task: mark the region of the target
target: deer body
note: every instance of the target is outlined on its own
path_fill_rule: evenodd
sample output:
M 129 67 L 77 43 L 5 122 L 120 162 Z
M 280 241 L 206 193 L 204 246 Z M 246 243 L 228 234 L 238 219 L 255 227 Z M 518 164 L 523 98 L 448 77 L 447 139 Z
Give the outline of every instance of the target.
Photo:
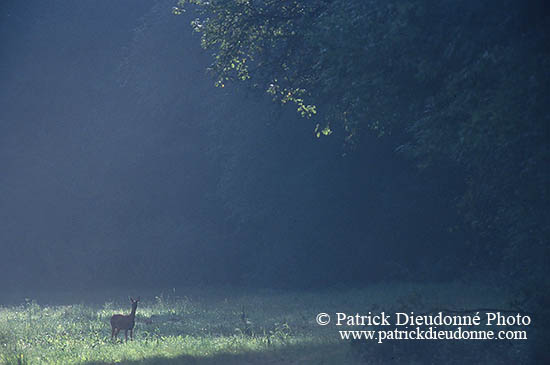
M 129 298 L 132 304 L 132 308 L 129 315 L 116 314 L 111 317 L 110 321 L 112 329 L 112 335 L 111 339 L 116 338 L 120 330 L 125 330 L 125 339 L 127 342 L 128 336 L 128 331 L 130 331 L 130 337 L 133 341 L 133 329 L 135 325 L 135 316 L 138 303 L 140 299 L 139 296 L 137 299 Z

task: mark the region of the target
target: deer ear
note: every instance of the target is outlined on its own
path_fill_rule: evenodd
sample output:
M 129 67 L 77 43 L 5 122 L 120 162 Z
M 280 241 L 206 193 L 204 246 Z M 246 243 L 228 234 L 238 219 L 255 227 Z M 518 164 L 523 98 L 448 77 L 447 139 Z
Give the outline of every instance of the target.
M 132 297 L 129 296 L 128 298 L 132 303 L 134 301 Z

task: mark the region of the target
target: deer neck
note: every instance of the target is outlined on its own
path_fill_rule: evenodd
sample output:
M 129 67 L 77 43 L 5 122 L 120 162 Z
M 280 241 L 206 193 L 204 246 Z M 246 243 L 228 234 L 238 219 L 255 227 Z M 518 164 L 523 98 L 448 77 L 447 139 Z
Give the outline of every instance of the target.
M 137 306 L 132 306 L 132 309 L 129 315 L 131 318 L 135 318 L 135 317 Z

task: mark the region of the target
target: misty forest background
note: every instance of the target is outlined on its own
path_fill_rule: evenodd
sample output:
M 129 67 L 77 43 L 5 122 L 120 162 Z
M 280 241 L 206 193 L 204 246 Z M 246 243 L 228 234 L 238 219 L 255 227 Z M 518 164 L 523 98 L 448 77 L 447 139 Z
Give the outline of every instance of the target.
M 2 291 L 136 287 L 169 288 L 173 286 L 235 286 L 281 288 L 312 288 L 338 286 L 361 286 L 383 281 L 483 281 L 515 290 L 517 308 L 535 312 L 549 303 L 550 171 L 550 117 L 549 113 L 550 59 L 549 5 L 544 1 L 376 1 L 372 0 L 221 1 L 121 1 L 0 1 L 0 262 Z

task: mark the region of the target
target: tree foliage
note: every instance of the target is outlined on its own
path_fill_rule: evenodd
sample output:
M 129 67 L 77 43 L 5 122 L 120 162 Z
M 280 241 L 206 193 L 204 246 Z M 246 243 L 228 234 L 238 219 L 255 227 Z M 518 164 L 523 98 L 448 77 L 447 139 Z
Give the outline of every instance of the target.
M 228 82 L 239 80 L 245 82 L 251 87 L 266 91 L 276 100 L 282 103 L 294 102 L 300 115 L 310 118 L 323 111 L 323 117 L 319 118 L 315 133 L 329 135 L 332 127 L 343 127 L 349 141 L 354 141 L 358 126 L 364 122 L 369 126 L 380 131 L 397 118 L 397 114 L 383 105 L 379 88 L 386 85 L 384 78 L 392 47 L 399 48 L 398 42 L 409 42 L 398 35 L 403 32 L 409 7 L 405 2 L 395 2 L 383 4 L 373 1 L 280 1 L 276 0 L 254 1 L 241 1 L 225 0 L 217 1 L 185 0 L 180 2 L 181 9 L 190 4 L 199 5 L 195 8 L 200 16 L 192 24 L 194 29 L 201 34 L 203 47 L 213 51 L 213 62 L 210 67 L 216 78 L 216 85 L 222 87 Z M 381 115 L 387 116 L 388 120 L 383 122 Z
M 191 24 L 201 34 L 203 47 L 213 52 L 213 61 L 210 67 L 220 87 L 236 80 L 267 93 L 281 103 L 296 103 L 299 114 L 315 120 L 317 136 L 335 131 L 350 145 L 360 142 L 366 132 L 373 131 L 378 135 L 397 134 L 403 136 L 397 150 L 411 156 L 418 166 L 437 175 L 441 168 L 456 170 L 456 176 L 465 183 L 463 191 L 454 201 L 464 220 L 464 227 L 477 236 L 478 264 L 504 264 L 507 275 L 519 277 L 532 274 L 540 278 L 547 265 L 534 265 L 549 254 L 548 239 L 550 229 L 549 160 L 550 119 L 546 102 L 550 80 L 550 67 L 549 6 L 541 0 L 470 2 L 423 0 L 412 1 L 344 0 L 182 0 L 177 12 L 192 4 L 199 17 Z

